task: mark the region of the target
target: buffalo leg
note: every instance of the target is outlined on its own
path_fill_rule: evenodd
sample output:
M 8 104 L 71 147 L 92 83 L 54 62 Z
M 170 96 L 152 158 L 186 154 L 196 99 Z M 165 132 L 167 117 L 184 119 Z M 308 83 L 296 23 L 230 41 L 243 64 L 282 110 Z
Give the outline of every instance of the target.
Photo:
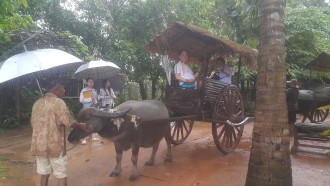
M 121 149 L 115 145 L 116 155 L 116 164 L 115 168 L 110 175 L 112 177 L 114 177 L 119 176 L 119 175 L 121 171 L 121 167 L 122 153 L 123 153 L 122 149 Z
M 159 146 L 159 142 L 155 144 L 154 145 L 152 151 L 151 157 L 150 158 L 145 164 L 145 165 L 150 166 L 154 165 L 155 161 L 155 156 L 157 152 Z
M 172 162 L 172 158 L 171 147 L 172 138 L 171 137 L 171 130 L 169 127 L 168 130 L 165 135 L 165 138 L 167 146 L 167 150 L 166 157 L 164 161 L 165 163 L 170 162 Z
M 131 174 L 129 180 L 131 181 L 138 180 L 139 178 L 139 174 L 137 168 L 138 156 L 139 150 L 139 146 L 137 145 L 133 145 L 132 150 L 132 155 L 131 159 L 133 166 Z

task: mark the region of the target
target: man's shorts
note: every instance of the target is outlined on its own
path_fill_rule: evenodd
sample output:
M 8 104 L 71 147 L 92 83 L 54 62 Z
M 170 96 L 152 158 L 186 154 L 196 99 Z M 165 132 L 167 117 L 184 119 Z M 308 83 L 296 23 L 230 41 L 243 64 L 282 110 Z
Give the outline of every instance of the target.
M 67 177 L 67 157 L 65 156 L 63 157 L 61 152 L 61 155 L 57 158 L 49 158 L 40 156 L 36 156 L 37 172 L 39 174 L 43 175 L 47 175 L 53 173 L 54 176 L 59 179 Z

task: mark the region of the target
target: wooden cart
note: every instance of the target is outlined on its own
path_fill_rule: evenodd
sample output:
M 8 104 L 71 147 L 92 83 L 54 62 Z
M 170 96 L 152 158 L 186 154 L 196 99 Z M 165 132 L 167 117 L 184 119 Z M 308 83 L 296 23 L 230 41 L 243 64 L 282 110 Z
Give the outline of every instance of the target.
M 177 82 L 172 75 L 171 83 L 167 87 L 165 93 L 165 103 L 170 113 L 172 129 L 171 133 L 173 144 L 180 144 L 184 142 L 192 131 L 194 121 L 205 121 L 212 123 L 212 133 L 214 141 L 217 147 L 222 153 L 226 154 L 234 150 L 240 142 L 245 124 L 251 121 L 251 118 L 245 116 L 244 107 L 244 102 L 239 89 L 235 86 L 222 83 L 219 81 L 207 78 L 208 65 L 214 56 L 236 56 L 240 58 L 239 62 L 245 61 L 250 67 L 254 67 L 256 63 L 257 53 L 253 50 L 229 40 L 224 39 L 196 26 L 176 22 L 159 35 L 146 46 L 146 50 L 150 52 L 162 55 L 166 55 L 172 59 L 178 59 L 179 51 L 184 50 L 188 51 L 190 59 L 201 66 L 202 72 L 199 85 L 197 89 L 180 89 Z
M 298 103 L 298 114 L 302 114 L 303 116 L 302 123 L 303 121 L 304 123 L 307 118 L 313 123 L 324 122 L 327 117 L 329 113 L 330 97 L 330 86 L 320 86 L 313 90 L 299 90 Z
M 327 117 L 329 113 L 330 103 L 330 85 L 322 85 L 316 86 L 311 88 L 311 90 L 300 90 L 298 100 L 299 109 L 298 113 L 303 115 L 304 117 L 302 122 L 304 122 L 307 118 L 313 123 L 323 122 Z M 305 65 L 306 69 L 312 70 L 320 72 L 326 72 L 326 73 L 330 72 L 330 54 L 326 52 L 322 52 L 314 59 L 310 62 Z
M 326 141 L 329 141 L 330 137 L 322 135 L 323 132 L 330 129 L 329 123 L 324 122 L 329 114 L 330 102 L 330 85 L 322 85 L 318 86 L 314 86 L 308 90 L 299 90 L 298 104 L 299 108 L 298 113 L 304 115 L 302 122 L 296 122 L 294 125 L 294 140 L 291 149 L 292 153 L 299 151 L 305 151 L 308 149 L 300 149 L 299 147 L 317 148 L 318 149 L 330 150 L 330 147 Z M 322 52 L 319 56 L 304 66 L 307 69 L 323 72 L 330 72 L 330 53 Z M 304 122 L 308 118 L 311 122 Z M 322 142 L 320 143 L 314 143 L 316 142 Z

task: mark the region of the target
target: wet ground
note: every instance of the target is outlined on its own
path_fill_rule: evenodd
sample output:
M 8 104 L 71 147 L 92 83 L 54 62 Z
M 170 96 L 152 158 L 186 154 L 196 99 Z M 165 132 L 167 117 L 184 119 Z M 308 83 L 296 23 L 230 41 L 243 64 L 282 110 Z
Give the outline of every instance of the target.
M 173 162 L 165 164 L 163 162 L 166 150 L 166 146 L 164 141 L 162 141 L 156 158 L 156 165 L 150 167 L 144 166 L 144 162 L 148 160 L 152 149 L 147 149 L 141 148 L 140 153 L 138 167 L 141 176 L 138 181 L 132 182 L 128 181 L 131 169 L 131 151 L 124 152 L 121 176 L 113 178 L 108 176 L 115 166 L 115 155 L 113 143 L 108 141 L 88 143 L 87 145 L 77 145 L 73 149 L 68 151 L 69 167 L 68 185 L 76 186 L 105 186 L 109 185 L 124 186 L 200 186 L 237 186 L 244 185 L 249 157 L 249 153 L 253 123 L 246 125 L 242 140 L 237 149 L 228 155 L 222 155 L 215 147 L 211 133 L 211 126 L 207 123 L 200 123 L 195 125 L 192 132 L 186 141 L 182 144 L 177 146 L 173 146 Z M 5 167 L 8 173 L 0 179 L 0 185 L 12 186 L 23 185 L 38 185 L 40 177 L 36 173 L 36 169 L 34 159 L 29 152 L 31 136 L 31 128 L 25 127 L 18 130 L 7 132 L 0 131 L 0 167 Z M 293 173 L 293 182 L 295 186 L 325 186 L 330 184 L 330 158 L 322 155 L 322 151 L 315 151 L 310 150 L 309 152 L 301 152 L 291 156 Z M 56 185 L 55 179 L 51 175 L 50 180 L 50 185 Z M 73 145 L 68 145 L 69 150 Z

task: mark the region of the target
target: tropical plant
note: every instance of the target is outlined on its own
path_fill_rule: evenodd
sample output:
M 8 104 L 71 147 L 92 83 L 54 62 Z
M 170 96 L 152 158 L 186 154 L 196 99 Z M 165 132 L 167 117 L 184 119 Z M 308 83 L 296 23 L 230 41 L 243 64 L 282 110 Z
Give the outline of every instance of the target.
M 0 43 L 6 43 L 10 42 L 10 36 L 9 38 L 10 31 L 15 30 L 19 28 L 23 28 L 28 29 L 32 24 L 32 18 L 28 15 L 26 15 L 24 11 L 28 6 L 27 0 L 3 0 L 1 1 L 0 2 Z
M 17 119 L 14 114 L 5 114 L 1 116 L 0 121 L 0 128 L 5 129 L 10 129 L 18 127 L 20 124 L 17 120 Z M 7 113 L 14 113 L 13 110 L 8 110 Z

